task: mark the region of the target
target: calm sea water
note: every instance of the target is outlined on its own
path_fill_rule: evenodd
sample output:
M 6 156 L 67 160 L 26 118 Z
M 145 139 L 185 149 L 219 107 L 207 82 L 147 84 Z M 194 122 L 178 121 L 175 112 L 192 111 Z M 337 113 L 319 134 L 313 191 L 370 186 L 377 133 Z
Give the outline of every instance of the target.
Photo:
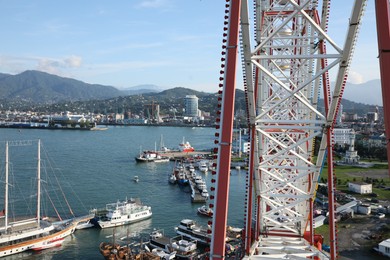
M 210 149 L 214 147 L 214 137 L 215 129 L 209 128 L 153 127 L 129 126 L 131 127 L 110 127 L 105 131 L 76 131 L 62 130 L 0 129 L 0 142 L 1 170 L 3 175 L 4 141 L 33 140 L 41 139 L 43 146 L 42 154 L 48 153 L 54 167 L 62 177 L 64 194 L 69 194 L 69 201 L 75 213 L 79 215 L 86 215 L 89 209 L 104 207 L 106 203 L 110 203 L 132 197 L 139 197 L 143 203 L 152 207 L 153 215 L 151 219 L 120 228 L 103 230 L 96 228 L 76 231 L 72 236 L 68 237 L 62 246 L 58 248 L 45 250 L 39 253 L 28 252 L 11 256 L 5 259 L 103 259 L 99 252 L 98 247 L 101 241 L 112 241 L 113 233 L 117 239 L 139 234 L 147 234 L 154 229 L 163 229 L 168 236 L 175 236 L 174 228 L 184 218 L 193 219 L 206 226 L 208 219 L 197 215 L 196 209 L 203 204 L 192 204 L 189 191 L 173 185 L 169 185 L 167 176 L 174 166 L 173 162 L 156 164 L 152 163 L 142 164 L 136 163 L 134 158 L 141 150 L 159 148 L 161 136 L 165 145 L 170 148 L 176 148 L 183 138 L 197 149 Z M 25 193 L 31 190 L 35 183 L 35 177 L 34 160 L 36 160 L 36 145 L 19 147 L 15 146 L 10 147 L 10 160 L 14 162 L 11 167 L 16 173 L 21 168 L 23 173 L 18 173 L 24 186 L 20 189 Z M 243 227 L 244 211 L 245 171 L 232 170 L 230 183 L 229 208 L 228 224 L 237 227 Z M 210 173 L 205 173 L 204 176 L 210 188 Z M 15 210 L 23 211 L 28 210 L 23 206 L 15 206 Z M 135 175 L 139 176 L 140 181 L 136 183 L 132 180 Z M 0 207 L 3 207 L 3 195 L 0 195 Z M 4 193 L 1 187 L 0 192 Z

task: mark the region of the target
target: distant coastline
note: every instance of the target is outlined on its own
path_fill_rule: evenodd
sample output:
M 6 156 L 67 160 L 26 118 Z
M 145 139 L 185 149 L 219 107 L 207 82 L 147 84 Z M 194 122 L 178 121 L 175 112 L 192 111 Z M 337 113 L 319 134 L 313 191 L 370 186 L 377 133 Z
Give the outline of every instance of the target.
M 192 128 L 203 127 L 211 128 L 216 127 L 211 125 L 202 125 L 180 124 L 140 124 L 132 123 L 134 124 L 114 123 L 100 123 L 93 127 L 80 127 L 58 126 L 48 126 L 47 124 L 31 123 L 0 123 L 0 128 L 4 128 L 25 129 L 33 129 L 56 130 L 73 130 L 84 131 L 103 130 L 107 130 L 109 126 L 148 126 L 171 127 L 188 127 Z
M 82 131 L 101 130 L 107 130 L 107 128 L 95 127 L 82 128 L 80 127 L 53 127 L 45 125 L 37 125 L 31 124 L 25 123 L 27 124 L 21 123 L 17 123 L 13 124 L 0 124 L 0 128 L 4 128 L 23 129 L 35 129 L 54 130 L 75 130 Z

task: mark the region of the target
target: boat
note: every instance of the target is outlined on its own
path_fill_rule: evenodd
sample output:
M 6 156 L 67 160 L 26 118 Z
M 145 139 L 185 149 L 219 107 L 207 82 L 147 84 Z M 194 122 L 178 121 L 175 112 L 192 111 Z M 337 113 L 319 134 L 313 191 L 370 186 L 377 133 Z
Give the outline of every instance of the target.
M 137 183 L 139 182 L 139 177 L 138 176 L 134 176 L 133 181 Z
M 201 196 L 207 199 L 209 197 L 209 193 L 208 193 L 207 189 L 203 189 L 201 193 Z
M 159 257 L 160 259 L 164 260 L 168 260 L 175 259 L 176 255 L 176 252 L 175 251 L 171 253 L 167 253 L 161 249 L 157 248 L 153 248 L 151 252 L 155 255 Z
M 191 173 L 195 172 L 195 168 L 192 163 L 188 165 L 188 169 L 190 172 Z
M 197 245 L 196 241 L 189 241 L 185 240 L 180 236 L 174 237 L 172 238 L 165 236 L 163 230 L 154 230 L 150 235 L 148 244 L 151 249 L 153 253 L 153 250 L 158 251 L 162 251 L 170 256 L 175 255 L 176 259 L 193 259 L 198 255 Z
M 184 140 L 184 137 L 182 143 L 179 144 L 179 151 L 182 152 L 194 152 L 195 150 L 190 144 L 189 142 Z
M 64 240 L 64 238 L 57 238 L 52 240 L 46 241 L 40 245 L 35 245 L 31 247 L 32 250 L 37 251 L 54 247 L 58 247 L 61 246 Z
M 119 245 L 119 244 L 107 242 L 101 242 L 99 246 L 99 250 L 105 259 L 114 259 L 112 260 L 118 259 L 135 259 L 135 257 L 133 258 L 131 257 L 133 256 L 131 248 L 126 245 L 124 246 Z
M 155 151 L 144 151 L 140 153 L 139 156 L 135 157 L 135 160 L 138 162 L 168 162 L 170 161 L 169 157 L 163 156 L 157 152 Z
M 213 210 L 205 205 L 202 206 L 197 209 L 197 213 L 204 216 L 211 217 L 213 216 Z
M 206 172 L 208 171 L 208 167 L 206 161 L 199 161 L 198 163 L 198 167 L 201 172 Z
M 9 145 L 6 141 L 5 164 L 5 196 L 4 209 L 1 213 L 2 221 L 0 222 L 4 225 L 0 228 L 0 257 L 8 256 L 11 255 L 29 250 L 40 250 L 61 245 L 65 237 L 71 235 L 75 230 L 78 223 L 83 220 L 82 218 L 76 219 L 70 219 L 55 223 L 49 221 L 41 216 L 41 155 L 40 157 L 41 143 L 38 139 L 38 150 L 37 183 L 37 192 L 36 217 L 22 218 L 22 217 L 17 221 L 11 221 L 9 209 L 9 187 L 13 187 L 15 184 L 10 183 L 8 178 L 9 172 L 9 158 L 8 149 Z
M 171 174 L 170 173 L 168 179 L 169 183 L 174 184 L 176 184 L 177 180 L 176 177 L 174 173 Z
M 198 243 L 205 244 L 203 245 L 208 245 L 211 241 L 211 235 L 212 234 L 208 233 L 208 229 L 201 226 L 197 224 L 194 220 L 188 219 L 182 219 L 180 223 L 175 229 L 177 234 L 182 236 L 187 239 L 194 240 Z
M 175 166 L 174 166 L 172 175 L 174 175 L 176 179 L 176 182 L 181 186 L 185 186 L 189 185 L 189 181 L 186 175 L 185 168 L 181 162 L 180 161 L 176 161 Z M 172 178 L 173 180 L 173 177 Z
M 125 198 L 127 199 L 123 201 L 118 201 L 115 203 L 111 203 L 107 204 L 105 209 L 107 213 L 99 219 L 97 220 L 97 224 L 102 228 L 106 228 L 118 226 L 125 225 L 140 221 L 146 219 L 150 218 L 152 216 L 152 212 L 151 207 L 142 204 L 139 199 L 132 199 L 134 198 L 129 199 Z
M 80 222 L 77 224 L 76 229 L 77 230 L 85 229 L 94 227 L 95 226 L 92 222 L 91 219 L 88 219 L 88 220 Z
M 187 186 L 189 185 L 189 181 L 186 176 L 184 172 L 179 172 L 176 178 L 177 178 L 177 183 L 181 186 Z

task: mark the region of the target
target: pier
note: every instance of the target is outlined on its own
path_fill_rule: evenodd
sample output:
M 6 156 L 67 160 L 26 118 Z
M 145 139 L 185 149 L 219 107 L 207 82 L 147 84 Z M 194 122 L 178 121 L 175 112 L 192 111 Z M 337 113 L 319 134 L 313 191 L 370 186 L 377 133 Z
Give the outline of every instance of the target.
M 194 166 L 192 171 L 187 167 L 190 165 L 183 165 L 180 160 L 178 164 L 174 166 L 174 169 L 172 175 L 174 175 L 176 180 L 176 183 L 178 183 L 178 185 L 184 185 L 184 183 L 186 183 L 185 185 L 189 185 L 191 189 L 191 199 L 192 203 L 204 203 L 207 201 L 208 197 L 208 193 L 206 183 L 202 177 L 199 176 L 201 175 L 196 174 Z M 202 194 L 201 190 L 205 190 L 206 196 Z M 181 180 L 186 180 L 182 182 L 181 181 Z M 201 185 L 203 186 L 198 186 Z

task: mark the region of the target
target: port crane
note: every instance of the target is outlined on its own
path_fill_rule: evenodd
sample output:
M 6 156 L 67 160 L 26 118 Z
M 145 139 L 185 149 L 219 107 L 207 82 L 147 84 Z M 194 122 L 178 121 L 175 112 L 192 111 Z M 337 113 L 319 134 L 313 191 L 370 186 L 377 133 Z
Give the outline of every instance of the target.
M 366 0 L 356 0 L 351 10 L 345 43 L 341 47 L 328 35 L 330 0 L 255 0 L 250 8 L 248 0 L 226 0 L 220 79 L 219 104 L 220 109 L 216 121 L 216 169 L 213 173 L 211 203 L 215 213 L 210 223 L 212 236 L 210 250 L 210 259 L 224 259 L 228 205 L 229 183 L 236 76 L 238 52 L 241 56 L 250 143 L 250 149 L 246 188 L 243 239 L 244 237 L 243 259 L 337 259 L 337 233 L 335 222 L 333 155 L 333 129 L 341 100 L 366 3 Z M 321 239 L 314 234 L 313 217 L 313 204 L 321 171 L 325 163 L 329 166 L 327 172 L 329 211 L 330 253 L 326 255 L 321 249 Z M 335 83 L 331 85 L 329 75 L 331 70 L 336 71 Z M 317 157 L 314 156 L 314 144 L 317 139 L 320 143 Z

